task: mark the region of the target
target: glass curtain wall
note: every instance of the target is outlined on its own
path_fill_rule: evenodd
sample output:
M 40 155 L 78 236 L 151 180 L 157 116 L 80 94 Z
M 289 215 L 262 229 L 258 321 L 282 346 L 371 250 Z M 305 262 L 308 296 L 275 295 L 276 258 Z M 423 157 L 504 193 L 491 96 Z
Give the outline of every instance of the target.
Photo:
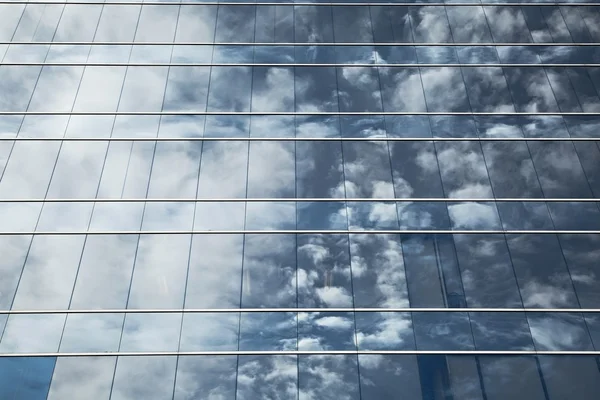
M 408 399 L 420 400 L 599 399 L 600 391 L 600 3 L 518 3 L 203 2 L 0 2 L 0 399 L 351 400 Z

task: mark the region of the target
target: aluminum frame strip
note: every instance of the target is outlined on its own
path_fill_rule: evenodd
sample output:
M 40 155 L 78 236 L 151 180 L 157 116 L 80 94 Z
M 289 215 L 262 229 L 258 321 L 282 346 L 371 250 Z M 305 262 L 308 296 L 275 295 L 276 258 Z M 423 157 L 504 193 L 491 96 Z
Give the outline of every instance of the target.
M 130 231 L 20 231 L 8 231 L 0 232 L 0 236 L 57 236 L 80 235 L 217 235 L 240 234 L 265 235 L 296 234 L 331 235 L 336 234 L 340 235 L 347 234 L 372 235 L 377 234 L 431 235 L 436 234 L 552 234 L 600 234 L 600 230 L 505 230 L 501 229 L 493 230 L 453 230 L 449 229 L 443 230 L 399 230 L 310 230 L 305 230 L 176 230 L 144 231 L 140 230 Z
M 114 198 L 83 199 L 69 198 L 25 199 L 20 198 L 18 199 L 0 199 L 0 203 L 115 203 L 147 203 L 158 202 L 177 203 L 184 202 L 207 203 L 225 203 L 282 202 L 371 202 L 375 203 L 388 202 L 435 202 L 450 203 L 473 202 L 479 203 L 486 202 L 529 202 L 552 203 L 557 202 L 561 203 L 582 202 L 600 203 L 600 198 L 146 198 L 128 198 L 124 199 Z
M 600 355 L 600 351 L 583 350 L 579 351 L 557 350 L 508 350 L 504 351 L 492 350 L 387 350 L 311 350 L 307 351 L 297 350 L 281 350 L 273 351 L 264 350 L 260 351 L 181 351 L 129 352 L 72 352 L 68 353 L 62 352 L 51 352 L 45 353 L 41 352 L 29 353 L 0 353 L 0 357 L 96 357 L 101 356 L 105 357 L 114 356 L 259 356 L 263 355 L 280 356 L 307 355 L 416 355 L 523 355 L 585 355 L 596 356 Z
M 567 142 L 577 142 L 600 141 L 600 137 L 509 137 L 505 138 L 501 137 L 386 137 L 284 137 L 16 137 L 12 138 L 8 137 L 0 137 L 0 141 L 37 141 L 64 142 L 62 141 L 89 142 L 165 142 L 182 141 L 186 142 L 205 141 L 228 142 L 226 141 L 259 142 L 271 141 L 280 142 L 326 142 L 330 141 L 337 142 L 453 142 L 463 142 L 467 141 L 482 142 L 534 142 L 538 141 Z
M 600 313 L 600 308 L 588 308 L 584 309 L 570 308 L 457 308 L 447 308 L 439 307 L 423 308 L 421 307 L 413 308 L 406 307 L 398 308 L 319 308 L 311 307 L 313 308 L 222 308 L 218 309 L 210 308 L 178 309 L 71 309 L 64 310 L 54 309 L 45 310 L 41 309 L 34 310 L 32 309 L 14 310 L 0 310 L 0 315 L 19 315 L 42 314 L 140 314 L 157 313 L 161 314 L 178 313 L 214 313 L 218 314 L 225 313 L 305 313 L 340 312 L 363 313 L 367 312 L 388 313 L 443 312 L 460 312 L 479 313 L 483 312 L 487 313 L 491 312 L 508 313 L 518 312 L 533 313 Z
M 312 47 L 317 46 L 345 47 L 350 46 L 407 47 L 594 47 L 600 45 L 598 42 L 342 42 L 338 43 L 332 42 L 199 42 L 165 42 L 153 41 L 139 42 L 125 41 L 121 42 L 91 41 L 41 41 L 37 42 L 27 41 L 0 41 L 0 45 L 39 45 L 98 46 L 123 46 L 140 45 L 169 46 L 174 45 L 189 46 L 191 45 L 198 46 L 273 46 L 277 47 L 284 46 L 289 46 L 293 47 L 302 46 Z M 75 4 L 76 3 L 67 2 L 62 4 Z M 47 4 L 61 4 L 52 2 Z M 110 3 L 98 3 L 104 5 Z M 92 3 L 82 3 L 85 4 L 94 4 Z M 12 2 L 9 4 L 16 4 Z

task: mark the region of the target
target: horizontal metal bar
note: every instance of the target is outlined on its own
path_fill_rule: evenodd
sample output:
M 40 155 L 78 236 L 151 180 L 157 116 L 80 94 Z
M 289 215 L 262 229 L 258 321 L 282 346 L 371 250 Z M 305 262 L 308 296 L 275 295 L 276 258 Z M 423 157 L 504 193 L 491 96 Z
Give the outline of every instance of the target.
M 213 1 L 175 1 L 171 2 L 165 1 L 110 1 L 104 2 L 96 0 L 86 1 L 76 0 L 78 1 L 18 0 L 1 0 L 0 4 L 64 4 L 87 5 L 163 5 L 167 6 L 190 5 L 204 5 L 217 6 L 221 5 L 234 6 L 254 6 L 258 5 L 267 6 L 348 6 L 352 7 L 361 6 L 383 6 L 426 7 L 433 6 L 440 7 L 444 6 L 457 7 L 475 7 L 479 6 L 494 7 L 505 7 L 509 6 L 516 7 L 547 6 L 576 6 L 583 7 L 596 6 L 600 5 L 596 3 L 576 2 L 558 2 L 554 3 L 547 1 L 537 3 L 525 2 L 455 2 L 433 2 L 429 3 L 425 2 L 291 2 L 235 2 L 227 1 L 223 2 Z
M 431 355 L 470 355 L 474 356 L 481 355 L 497 356 L 528 355 L 567 355 L 596 356 L 600 355 L 600 351 L 582 350 L 580 351 L 550 350 L 509 350 L 505 351 L 491 350 L 311 350 L 307 351 L 289 350 L 262 350 L 258 351 L 191 351 L 119 352 L 56 352 L 4 353 L 0 353 L 0 357 L 99 357 L 122 356 L 291 356 L 298 355 L 302 356 L 317 355 Z
M 312 47 L 317 46 L 345 47 L 350 46 L 404 47 L 505 47 L 589 47 L 600 46 L 599 42 L 503 42 L 499 43 L 493 42 L 342 42 L 338 43 L 332 42 L 199 42 L 188 41 L 186 42 L 171 42 L 149 41 L 144 42 L 120 41 L 38 41 L 34 42 L 30 41 L 0 41 L 0 45 L 67 45 L 72 46 L 89 45 L 96 46 L 100 45 L 107 46 L 111 45 L 116 46 L 148 45 L 161 46 L 181 45 L 208 46 L 304 46 Z
M 77 63 L 71 62 L 1 62 L 0 66 L 37 66 L 60 67 L 169 67 L 266 67 L 281 68 L 304 67 L 358 67 L 365 68 L 369 67 L 392 68 L 435 68 L 450 67 L 481 68 L 492 67 L 523 68 L 534 67 L 561 68 L 600 67 L 600 63 L 540 63 L 534 64 L 512 63 L 403 63 L 119 63 L 81 62 Z
M 199 141 L 222 142 L 268 142 L 272 141 L 277 142 L 394 142 L 464 142 L 468 141 L 485 142 L 534 142 L 539 141 L 548 142 L 577 142 L 600 141 L 600 137 L 325 137 L 222 137 L 11 137 L 5 137 L 0 137 L 0 141 L 6 141 L 17 142 L 21 141 L 82 142 L 191 142 Z
M 6 236 L 57 235 L 61 236 L 70 235 L 216 235 L 239 234 L 269 235 L 290 234 L 321 234 L 325 235 L 340 234 L 358 234 L 362 235 L 383 234 L 403 234 L 418 235 L 441 234 L 600 234 L 600 230 L 503 230 L 499 229 L 495 230 L 453 230 L 449 229 L 437 230 L 416 230 L 412 229 L 408 230 L 393 229 L 373 230 L 332 230 L 296 230 L 183 230 L 125 231 L 9 231 L 0 232 L 0 236 Z
M 445 203 L 470 202 L 540 202 L 544 203 L 565 202 L 600 202 L 600 198 L 128 198 L 124 199 L 114 198 L 67 198 L 25 199 L 20 198 L 16 199 L 0 199 L 0 203 L 117 203 L 158 202 L 179 203 L 184 202 L 207 203 L 229 203 L 280 202 L 371 202 L 375 203 L 388 202 L 441 202 Z
M 483 312 L 487 313 L 491 312 L 508 313 L 518 312 L 535 313 L 599 313 L 600 309 L 556 308 L 454 308 L 410 308 L 406 307 L 400 308 L 314 308 L 227 308 L 211 309 L 207 308 L 197 309 L 98 309 L 60 310 L 56 309 L 48 310 L 0 310 L 0 315 L 58 314 L 141 314 L 158 313 L 162 314 L 169 313 L 275 313 L 329 313 L 333 312 L 340 313 L 363 313 L 367 312 L 388 313 L 433 312 L 463 312 L 476 313 Z
M 146 115 L 150 116 L 155 115 L 201 115 L 234 116 L 238 115 L 249 116 L 253 115 L 264 116 L 274 115 L 279 116 L 350 116 L 421 115 L 454 116 L 531 116 L 535 117 L 548 116 L 600 116 L 600 112 L 512 112 L 508 111 L 504 112 L 461 112 L 439 111 L 400 111 L 362 112 L 354 111 L 350 112 L 324 111 L 320 112 L 266 111 L 123 111 L 107 112 L 101 111 L 95 112 L 41 111 L 0 111 L 0 115 L 111 115 L 124 115 L 128 116 L 141 115 Z

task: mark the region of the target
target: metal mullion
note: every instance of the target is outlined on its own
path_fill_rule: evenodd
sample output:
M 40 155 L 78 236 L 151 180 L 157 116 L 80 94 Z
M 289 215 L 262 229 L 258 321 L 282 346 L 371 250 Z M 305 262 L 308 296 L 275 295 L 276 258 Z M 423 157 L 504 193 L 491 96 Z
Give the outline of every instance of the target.
M 91 62 L 93 63 L 82 62 L 1 62 L 0 66 L 42 66 L 65 67 L 69 66 L 76 67 L 126 67 L 130 66 L 141 67 L 275 67 L 279 68 L 306 67 L 352 67 L 371 68 L 382 67 L 389 68 L 393 67 L 404 68 L 416 68 L 420 67 L 427 68 L 458 67 L 496 68 L 503 67 L 525 68 L 532 67 L 540 68 L 544 67 L 553 68 L 579 68 L 600 67 L 600 63 L 538 63 L 534 64 L 528 63 L 471 63 L 467 64 L 449 63 L 391 63 L 387 64 L 361 63 L 251 63 L 166 63 L 135 63 L 113 62 Z
M 48 202 L 59 203 L 87 203 L 91 202 L 104 203 L 158 202 L 187 202 L 204 203 L 223 202 L 227 203 L 236 202 L 373 202 L 377 203 L 388 202 L 445 202 L 449 203 L 472 202 L 539 202 L 543 203 L 564 202 L 600 202 L 600 198 L 486 198 L 448 198 L 444 197 L 424 198 L 412 198 L 408 197 L 388 198 L 368 198 L 364 197 L 358 198 L 310 198 L 305 198 L 123 198 L 64 198 L 24 199 L 20 198 L 14 199 L 0 199 L 0 203 L 44 203 Z
M 508 2 L 484 2 L 480 3 L 458 2 L 454 3 L 436 2 L 358 2 L 294 2 L 290 3 L 272 2 L 237 2 L 227 1 L 218 3 L 203 1 L 175 1 L 171 2 L 163 1 L 149 1 L 145 2 L 139 1 L 109 1 L 105 2 L 93 0 L 94 1 L 62 1 L 34 0 L 30 1 L 26 0 L 1 0 L 0 4 L 65 4 L 88 5 L 154 5 L 167 6 L 190 5 L 203 5 L 216 6 L 220 5 L 243 6 L 254 6 L 258 5 L 271 6 L 311 6 L 315 7 L 330 6 L 343 6 L 347 7 L 366 6 L 387 6 L 392 7 L 399 6 L 420 7 L 435 6 L 466 7 L 476 5 L 494 7 L 507 7 L 505 6 L 520 7 L 538 6 L 545 7 L 552 6 L 591 7 L 600 6 L 598 3 L 575 2 L 559 2 L 555 3 L 551 2 L 530 3 Z
M 277 47 L 286 46 L 292 47 L 307 46 L 335 46 L 339 47 L 358 46 L 397 47 L 491 47 L 495 46 L 506 47 L 589 47 L 600 46 L 599 42 L 503 42 L 499 43 L 489 42 L 433 42 L 429 43 L 425 42 L 343 42 L 339 43 L 327 42 L 283 42 L 279 43 L 273 42 L 204 42 L 197 41 L 189 42 L 142 42 L 124 41 L 107 42 L 99 41 L 95 42 L 91 41 L 62 41 L 64 42 L 44 41 L 37 42 L 29 41 L 0 41 L 0 45 L 56 45 L 75 46 L 79 45 L 94 46 L 124 46 L 143 45 L 164 46 L 183 45 L 188 46 L 192 45 L 199 46 L 228 46 L 232 47 L 263 46 Z
M 0 115 L 47 115 L 51 116 L 70 115 L 126 115 L 130 116 L 137 115 L 153 116 L 162 115 L 207 115 L 230 116 L 235 115 L 250 116 L 254 115 L 261 116 L 337 116 L 384 116 L 405 115 L 422 116 L 426 115 L 447 116 L 559 116 L 600 116 L 600 112 L 562 112 L 558 111 L 542 112 L 513 112 L 509 111 L 503 112 L 467 112 L 435 111 L 431 112 L 425 111 L 417 111 L 349 112 L 320 111 L 312 112 L 272 111 L 172 111 L 102 111 L 92 112 L 88 111 L 78 112 L 54 111 L 0 111 Z
M 507 313 L 600 313 L 600 308 L 506 308 L 470 308 L 466 307 L 458 308 L 434 307 L 401 307 L 393 308 L 361 307 L 335 307 L 323 308 L 319 307 L 271 308 L 216 308 L 148 309 L 67 309 L 63 310 L 51 309 L 40 309 L 36 310 L 30 309 L 4 310 L 0 310 L 0 315 L 6 315 L 15 314 L 20 315 L 41 314 L 126 314 L 131 313 L 135 314 L 158 313 L 267 313 L 275 312 L 286 313 L 292 313 L 313 312 L 317 313 L 328 312 L 355 312 L 362 313 L 371 312 L 382 313 L 433 312 L 486 313 L 490 312 Z
M 525 142 L 546 141 L 559 142 L 563 141 L 572 142 L 581 142 L 600 141 L 600 137 L 533 137 L 529 138 L 525 137 L 413 137 L 321 137 L 99 137 L 95 138 L 89 137 L 49 137 L 29 138 L 25 137 L 17 138 L 0 137 L 0 141 L 79 141 L 102 142 L 133 142 L 140 141 L 161 142 L 178 141 L 191 142 L 200 141 L 204 142 L 213 141 L 221 141 L 225 142 L 230 141 L 267 141 L 285 142 L 289 141 L 298 142 L 304 141 L 319 142 L 337 141 L 338 142 L 358 142 L 362 141 L 373 142 L 463 142 L 469 141 L 482 142 L 491 142 L 495 141 L 504 142 Z
M 140 230 L 128 231 L 10 231 L 0 232 L 0 236 L 53 236 L 66 235 L 70 236 L 79 235 L 227 235 L 231 234 L 276 235 L 303 234 L 326 235 L 335 235 L 358 234 L 362 235 L 405 234 L 403 235 L 444 234 L 527 234 L 537 235 L 546 234 L 600 234 L 600 230 L 505 230 L 501 229 L 491 230 L 453 230 L 449 229 L 439 230 L 404 230 L 398 229 L 396 230 L 164 230 L 144 231 Z
M 0 357 L 97 357 L 104 356 L 108 357 L 115 356 L 232 356 L 238 355 L 251 356 L 322 355 L 434 355 L 493 355 L 497 356 L 502 355 L 508 356 L 529 355 L 581 355 L 596 356 L 600 355 L 600 351 L 584 350 L 491 350 L 310 350 L 306 351 L 290 350 L 261 350 L 257 351 L 183 351 L 129 352 L 74 352 L 64 353 L 58 352 L 14 353 L 0 353 Z

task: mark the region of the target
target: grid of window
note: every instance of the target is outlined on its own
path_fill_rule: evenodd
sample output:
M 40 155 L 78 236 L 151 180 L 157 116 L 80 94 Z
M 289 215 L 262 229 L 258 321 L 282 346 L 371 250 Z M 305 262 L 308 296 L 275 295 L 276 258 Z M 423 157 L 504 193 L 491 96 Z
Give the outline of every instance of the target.
M 211 2 L 33 2 L 0 0 L 0 399 L 97 399 L 320 400 L 599 399 L 600 389 L 600 3 L 469 3 Z

